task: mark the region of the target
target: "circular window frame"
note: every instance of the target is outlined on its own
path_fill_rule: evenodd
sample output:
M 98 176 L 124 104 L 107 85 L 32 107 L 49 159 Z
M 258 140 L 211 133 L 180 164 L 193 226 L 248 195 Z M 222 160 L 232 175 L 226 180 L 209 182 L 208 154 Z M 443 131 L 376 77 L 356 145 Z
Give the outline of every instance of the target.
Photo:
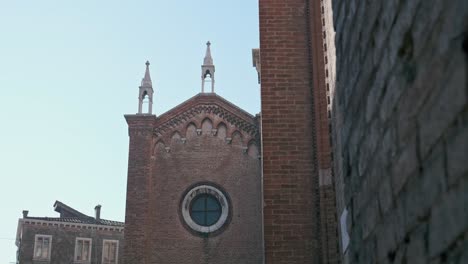
M 204 183 L 190 188 L 183 196 L 181 203 L 181 213 L 182 219 L 185 224 L 190 230 L 195 232 L 199 234 L 211 234 L 221 230 L 228 222 L 230 214 L 230 203 L 228 198 L 226 194 L 218 188 L 212 185 Z M 213 225 L 207 226 L 203 226 L 198 224 L 192 219 L 190 209 L 191 211 L 191 205 L 195 198 L 199 196 L 199 195 L 209 194 L 210 195 L 217 199 L 221 207 L 221 214 L 219 218 Z
M 217 198 L 210 194 L 197 194 L 199 195 L 195 196 L 191 202 L 190 207 L 190 214 L 193 221 L 199 225 L 204 226 L 210 226 L 217 222 L 220 218 L 222 213 L 222 210 L 220 202 Z M 216 204 L 214 209 L 208 209 L 208 200 L 209 200 Z M 195 209 L 194 207 L 195 205 L 201 198 L 202 200 L 202 208 L 199 208 Z M 207 219 L 208 214 L 215 214 L 215 216 L 214 221 L 208 221 L 208 217 Z M 203 215 L 203 220 L 198 218 L 198 222 L 195 216 L 194 218 L 194 214 L 200 215 L 198 216 Z M 200 223 L 200 219 L 204 224 Z M 206 223 L 207 222 L 211 222 L 211 224 Z M 200 206 L 200 203 L 198 203 L 198 206 Z

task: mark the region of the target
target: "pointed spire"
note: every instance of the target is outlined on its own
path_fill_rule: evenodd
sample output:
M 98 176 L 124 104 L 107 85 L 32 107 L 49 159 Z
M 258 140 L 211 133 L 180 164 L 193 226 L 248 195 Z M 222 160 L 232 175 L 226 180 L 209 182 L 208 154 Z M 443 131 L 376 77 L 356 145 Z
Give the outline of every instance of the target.
M 154 93 L 151 77 L 150 78 L 149 65 L 150 65 L 149 61 L 146 61 L 145 66 L 146 64 L 146 69 L 144 77 L 141 82 L 141 86 L 139 88 L 139 95 L 138 100 L 139 98 L 138 114 L 152 114 L 153 95 Z M 143 113 L 143 103 L 145 100 L 146 97 L 148 100 L 148 111 L 147 113 Z
M 211 50 L 210 49 L 211 44 L 209 41 L 205 44 L 207 45 L 206 53 L 202 67 L 201 80 L 202 78 L 202 93 L 206 92 L 205 91 L 205 82 L 211 82 L 211 92 L 214 93 L 214 87 L 215 77 L 214 79 L 215 68 L 211 54 Z
M 211 56 L 211 52 L 210 47 L 211 44 L 209 40 L 206 44 L 207 45 L 206 54 L 204 60 L 204 65 L 213 65 L 213 60 Z
M 149 68 L 150 62 L 148 61 L 146 61 L 146 69 L 144 78 L 143 78 L 141 83 L 141 87 L 152 87 L 152 83 L 150 75 Z

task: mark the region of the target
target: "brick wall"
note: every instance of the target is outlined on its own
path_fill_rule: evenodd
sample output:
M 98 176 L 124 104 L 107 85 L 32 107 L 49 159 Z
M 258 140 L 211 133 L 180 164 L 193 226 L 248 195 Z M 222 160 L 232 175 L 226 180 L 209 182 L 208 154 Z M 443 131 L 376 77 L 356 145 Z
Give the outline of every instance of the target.
M 425 1 L 421 0 L 403 1 L 355 1 L 333 0 L 334 21 L 336 32 L 336 88 L 333 100 L 333 127 L 338 209 L 339 216 L 344 208 L 348 209 L 347 227 L 350 234 L 350 243 L 344 259 L 349 263 L 468 263 L 468 257 L 468 164 L 468 115 L 467 100 L 468 2 L 464 0 L 442 1 Z
M 260 20 L 261 82 L 262 117 L 263 173 L 265 263 L 318 263 L 320 259 L 320 245 L 319 182 L 316 153 L 314 149 L 316 143 L 314 135 L 314 109 L 312 88 L 313 84 L 310 47 L 309 6 L 308 1 L 302 0 L 285 1 L 281 0 L 259 0 Z
M 126 119 L 129 126 L 129 135 L 130 139 L 129 148 L 129 157 L 127 187 L 126 214 L 125 222 L 126 230 L 125 234 L 124 263 L 130 264 L 137 263 L 143 264 L 147 263 L 147 256 L 149 255 L 148 240 L 147 235 L 152 232 L 151 225 L 149 224 L 150 214 L 152 212 L 149 197 L 149 193 L 151 193 L 151 162 L 153 139 L 153 129 L 156 118 L 152 115 L 126 115 Z
M 252 141 L 252 136 L 237 128 L 218 116 L 210 113 L 200 113 L 178 126 L 163 132 L 154 150 L 153 172 L 152 176 L 154 192 L 151 193 L 152 209 L 155 213 L 151 217 L 152 232 L 149 236 L 151 247 L 149 263 L 182 263 L 191 264 L 207 263 L 257 264 L 262 263 L 262 258 L 261 181 L 260 162 L 257 151 L 247 149 L 247 144 Z M 195 185 L 204 183 L 212 184 L 222 190 L 229 197 L 231 210 L 228 223 L 213 234 L 195 234 L 191 228 L 186 225 L 181 214 L 181 202 L 185 193 Z M 218 129 L 215 135 L 212 129 Z M 198 134 L 196 129 L 201 129 Z

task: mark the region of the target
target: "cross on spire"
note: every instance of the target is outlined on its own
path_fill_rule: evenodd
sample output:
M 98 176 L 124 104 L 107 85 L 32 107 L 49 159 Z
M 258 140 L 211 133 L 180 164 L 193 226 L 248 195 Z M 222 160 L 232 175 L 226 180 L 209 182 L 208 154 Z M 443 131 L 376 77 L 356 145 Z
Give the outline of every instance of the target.
M 146 64 L 146 69 L 144 77 L 142 80 L 141 85 L 143 87 L 152 87 L 152 83 L 150 75 L 149 67 L 150 63 L 149 61 L 146 61 L 145 66 Z

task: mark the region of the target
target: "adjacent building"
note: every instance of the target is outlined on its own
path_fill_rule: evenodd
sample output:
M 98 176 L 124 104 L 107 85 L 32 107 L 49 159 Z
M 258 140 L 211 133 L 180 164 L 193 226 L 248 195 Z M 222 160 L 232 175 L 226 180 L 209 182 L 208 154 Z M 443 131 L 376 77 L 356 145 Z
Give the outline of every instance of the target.
M 17 259 L 19 264 L 32 264 L 36 263 L 49 264 L 79 263 L 96 264 L 116 264 L 120 261 L 123 250 L 124 223 L 120 222 L 102 219 L 100 216 L 101 206 L 99 205 L 95 207 L 95 217 L 88 216 L 57 200 L 54 205 L 54 210 L 60 214 L 59 217 L 37 217 L 29 216 L 27 211 L 23 211 L 23 218 L 19 219 L 17 232 L 16 243 L 18 248 Z

